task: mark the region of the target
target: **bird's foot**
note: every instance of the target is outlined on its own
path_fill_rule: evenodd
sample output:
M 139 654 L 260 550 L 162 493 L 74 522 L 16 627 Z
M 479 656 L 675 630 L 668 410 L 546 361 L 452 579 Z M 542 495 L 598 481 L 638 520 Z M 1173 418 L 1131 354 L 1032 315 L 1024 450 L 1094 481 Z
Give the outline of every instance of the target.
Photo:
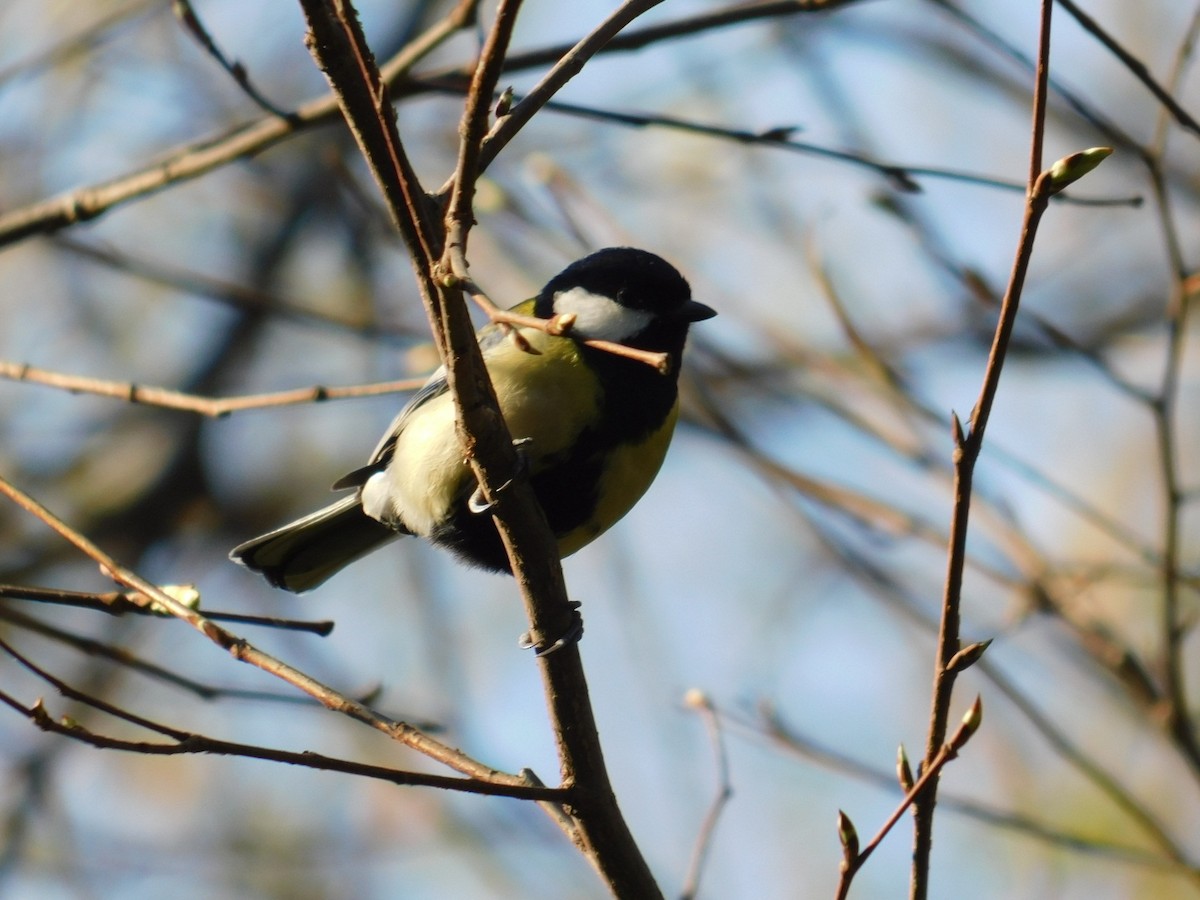
M 534 649 L 536 657 L 543 657 L 562 649 L 567 646 L 578 642 L 583 634 L 583 620 L 579 611 L 581 604 L 577 601 L 569 601 L 571 620 L 567 629 L 561 636 L 552 640 L 540 637 L 529 631 L 522 634 L 519 639 L 519 644 L 522 649 Z
M 512 444 L 516 452 L 517 464 L 517 470 L 513 477 L 498 487 L 494 492 L 497 497 L 512 485 L 517 478 L 526 476 L 530 469 L 528 448 L 532 445 L 534 439 L 527 437 L 512 440 Z M 496 507 L 496 500 L 489 501 L 485 496 L 481 486 L 477 486 L 467 502 L 467 510 L 474 515 L 481 515 L 489 513 Z

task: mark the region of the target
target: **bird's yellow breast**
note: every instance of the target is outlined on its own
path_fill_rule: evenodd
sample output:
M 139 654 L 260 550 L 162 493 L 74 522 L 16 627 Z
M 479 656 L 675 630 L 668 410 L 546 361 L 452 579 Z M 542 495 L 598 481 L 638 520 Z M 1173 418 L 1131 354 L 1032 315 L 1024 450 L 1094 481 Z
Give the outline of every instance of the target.
M 484 358 L 504 419 L 514 439 L 529 439 L 524 448 L 530 476 L 557 536 L 561 557 L 575 552 L 619 520 L 647 490 L 663 461 L 677 419 L 677 405 L 671 407 L 662 424 L 632 441 L 620 440 L 620 414 L 614 424 L 611 410 L 605 420 L 606 400 L 602 385 L 573 340 L 551 336 L 535 329 L 520 329 L 532 353 L 511 337 L 485 344 Z M 396 517 L 414 534 L 429 536 L 446 528 L 475 486 L 456 433 L 453 400 L 447 392 L 425 402 L 403 423 L 386 476 L 388 497 Z M 620 402 L 637 402 L 637 397 L 621 397 Z
M 668 448 L 678 416 L 677 402 L 661 426 L 640 442 L 619 444 L 607 455 L 597 492 L 597 506 L 588 521 L 558 539 L 560 557 L 565 557 L 582 548 L 622 518 L 637 502 L 650 486 L 660 469 Z
M 600 386 L 580 356 L 578 345 L 571 339 L 550 336 L 533 329 L 521 329 L 521 333 L 535 353 L 529 353 L 510 337 L 489 350 L 484 359 L 498 398 L 501 412 L 514 439 L 528 438 L 532 440 L 531 453 L 534 472 L 539 464 L 552 460 L 573 446 L 583 431 L 596 421 L 601 401 Z
M 599 401 L 595 380 L 590 378 L 573 340 L 549 336 L 535 329 L 520 329 L 535 354 L 522 349 L 511 336 L 493 344 L 485 351 L 485 362 L 499 400 L 501 412 L 514 439 L 530 438 L 529 459 L 533 472 L 569 448 L 597 414 Z M 412 533 L 427 536 L 446 519 L 452 507 L 470 492 L 473 479 L 455 429 L 455 407 L 449 392 L 430 399 L 413 412 L 398 435 L 386 478 L 391 511 Z

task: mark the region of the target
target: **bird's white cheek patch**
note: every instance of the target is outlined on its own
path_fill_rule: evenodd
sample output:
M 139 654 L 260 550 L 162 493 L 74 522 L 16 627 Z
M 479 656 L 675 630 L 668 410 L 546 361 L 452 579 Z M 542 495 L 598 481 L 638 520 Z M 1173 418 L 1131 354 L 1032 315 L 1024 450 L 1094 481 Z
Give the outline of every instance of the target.
M 574 314 L 576 318 L 572 331 L 573 335 L 586 339 L 597 339 L 618 342 L 637 334 L 651 322 L 653 314 L 643 310 L 634 310 L 623 306 L 611 298 L 591 292 L 580 286 L 555 294 L 553 307 L 556 314 Z

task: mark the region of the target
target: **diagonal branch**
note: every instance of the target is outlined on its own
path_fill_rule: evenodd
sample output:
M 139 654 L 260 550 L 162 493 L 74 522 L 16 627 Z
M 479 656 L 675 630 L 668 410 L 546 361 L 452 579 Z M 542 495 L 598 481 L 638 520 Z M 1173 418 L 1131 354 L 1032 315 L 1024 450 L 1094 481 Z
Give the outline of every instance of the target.
M 158 161 L 133 172 L 64 193 L 0 215 L 0 248 L 35 234 L 52 233 L 81 222 L 93 219 L 120 205 L 149 196 L 159 191 L 205 175 L 232 162 L 259 154 L 303 130 L 333 121 L 339 111 L 337 99 L 329 94 L 306 101 L 286 117 L 271 115 L 245 124 L 225 133 L 181 147 Z M 473 20 L 478 0 L 461 0 L 451 13 L 401 50 L 384 67 L 388 80 L 399 80 L 414 65 Z
M 124 739 L 101 734 L 72 720 L 51 718 L 41 700 L 27 707 L 5 692 L 0 692 L 0 701 L 22 713 L 44 731 L 61 735 L 97 747 L 153 755 L 171 755 L 212 754 L 259 759 L 383 780 L 398 785 L 431 787 L 489 796 L 500 796 L 557 803 L 563 799 L 561 790 L 528 783 L 505 784 L 482 778 L 464 778 L 401 770 L 390 767 L 360 763 L 309 751 L 297 752 L 219 739 L 174 728 L 145 718 L 77 689 L 33 662 L 5 641 L 0 640 L 0 649 L 33 674 L 50 684 L 64 696 L 118 719 L 167 738 L 167 742 Z
M 44 522 L 61 537 L 97 563 L 104 574 L 134 592 L 125 595 L 135 602 L 153 603 L 185 622 L 240 661 L 261 669 L 306 693 L 326 707 L 372 727 L 411 748 L 473 778 L 492 779 L 499 783 L 526 784 L 523 778 L 498 772 L 404 722 L 395 721 L 340 693 L 284 662 L 262 651 L 243 638 L 223 628 L 202 613 L 190 607 L 122 565 L 31 497 L 0 476 L 0 492 L 25 511 Z
M 464 450 L 487 500 L 496 504 L 493 515 L 529 614 L 534 644 L 545 647 L 573 626 L 555 542 L 527 482 L 517 477 L 516 455 L 483 364 L 461 291 L 462 275 L 455 272 L 455 258 L 463 270 L 480 138 L 519 0 L 502 0 L 469 93 L 462 128 L 463 139 L 445 225 L 451 240 L 432 222 L 433 206 L 421 187 L 404 152 L 382 78 L 375 68 L 352 6 L 344 0 L 300 0 L 310 26 L 309 47 L 329 81 L 412 256 L 418 284 L 445 367 Z M 563 787 L 569 792 L 577 843 L 617 896 L 662 896 L 621 815 L 606 771 L 577 646 L 570 645 L 542 660 L 542 672 L 558 746 Z M 495 487 L 512 481 L 501 497 Z
M 1144 64 L 1127 50 L 1096 21 L 1071 0 L 1057 0 L 1059 5 L 1116 57 L 1153 95 L 1182 127 L 1200 137 L 1200 122 L 1181 106 L 1168 90 L 1158 83 Z
M 96 218 L 111 209 L 203 175 L 238 160 L 258 155 L 301 131 L 332 122 L 339 112 L 338 99 L 330 94 L 301 103 L 288 117 L 266 116 L 228 131 L 181 147 L 143 168 L 0 214 L 0 247 L 40 234 L 53 233 L 80 222 Z M 756 0 L 627 33 L 608 46 L 613 50 L 630 50 L 727 26 L 804 13 L 820 12 L 860 0 Z M 423 90 L 406 77 L 411 68 L 458 31 L 473 23 L 478 0 L 461 0 L 450 13 L 390 59 L 380 70 L 385 83 L 405 96 Z M 505 63 L 506 71 L 533 68 L 555 62 L 566 48 L 553 47 L 510 56 Z M 461 66 L 437 73 L 443 79 L 461 73 Z
M 663 0 L 627 0 L 604 21 L 560 58 L 552 68 L 524 98 L 506 116 L 500 117 L 483 141 L 480 150 L 479 170 L 483 171 L 520 130 L 564 85 L 579 73 L 587 62 L 600 51 L 627 25 L 645 12 L 659 4 Z
M 249 75 L 242 63 L 227 57 L 198 16 L 190 0 L 172 0 L 172 12 L 202 48 L 228 73 L 247 96 L 267 113 L 283 118 L 289 118 L 291 114 L 277 106 L 258 90 L 250 80 Z
M 910 806 L 916 803 L 940 776 L 941 769 L 955 758 L 979 727 L 982 716 L 982 701 L 977 697 L 954 734 L 926 764 L 920 777 L 909 786 L 903 799 L 888 817 L 865 847 L 858 849 L 857 838 L 852 824 L 843 812 L 839 816 L 839 830 L 842 836 L 843 854 L 839 881 L 835 894 L 836 900 L 846 900 L 853 878 Z M 911 773 L 904 772 L 905 782 L 911 781 Z

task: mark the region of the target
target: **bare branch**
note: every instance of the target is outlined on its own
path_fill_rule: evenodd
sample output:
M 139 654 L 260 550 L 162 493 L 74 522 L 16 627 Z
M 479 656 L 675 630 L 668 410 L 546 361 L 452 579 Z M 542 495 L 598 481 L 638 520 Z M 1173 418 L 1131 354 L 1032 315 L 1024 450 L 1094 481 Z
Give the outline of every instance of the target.
M 572 608 L 568 602 L 555 542 L 528 484 L 518 479 L 515 453 L 486 372 L 453 268 L 439 264 L 447 238 L 432 222 L 431 206 L 406 156 L 386 94 L 352 7 L 344 3 L 335 8 L 322 0 L 300 0 L 310 25 L 309 47 L 327 77 L 410 252 L 431 327 L 444 362 L 464 449 L 486 499 L 496 504 L 493 516 L 529 613 L 534 646 L 548 646 L 572 627 Z M 606 771 L 577 645 L 570 645 L 556 653 L 541 657 L 543 677 L 558 745 L 562 782 L 572 793 L 571 806 L 584 852 L 616 894 L 652 898 L 661 892 L 619 812 Z M 463 135 L 465 145 L 477 138 L 484 103 L 491 95 L 497 58 L 503 55 L 518 2 L 502 2 L 479 64 L 474 96 L 469 96 Z M 456 221 L 444 222 L 460 252 L 465 246 L 473 186 L 453 185 Z M 475 178 L 474 150 L 460 147 L 459 177 Z M 511 482 L 501 499 L 496 486 Z
M 282 118 L 290 118 L 291 114 L 281 109 L 259 92 L 251 82 L 248 73 L 242 63 L 228 58 L 219 47 L 200 19 L 190 0 L 172 0 L 172 11 L 187 31 L 197 42 L 234 80 L 246 95 L 266 112 Z
M 1200 123 L 1178 103 L 1169 91 L 1159 84 L 1144 64 L 1128 51 L 1090 16 L 1081 9 L 1071 0 L 1057 0 L 1060 6 L 1115 56 L 1150 92 L 1170 113 L 1183 128 L 1200 137 Z
M 971 414 L 968 432 L 964 433 L 957 416 L 953 416 L 954 462 L 954 495 L 947 568 L 935 662 L 930 719 L 924 762 L 928 787 L 916 801 L 914 816 L 914 841 L 910 896 L 914 900 L 924 900 L 928 896 L 934 810 L 937 796 L 938 777 L 932 766 L 943 750 L 956 672 L 948 665 L 960 649 L 960 610 L 974 472 L 1001 376 L 1038 227 L 1054 188 L 1049 172 L 1041 171 L 1042 144 L 1045 126 L 1046 98 L 1049 61 L 1052 0 L 1042 0 L 1038 60 L 1034 91 L 1030 181 L 1018 250 L 1002 304 L 978 399 Z
M 52 233 L 103 214 L 111 208 L 152 195 L 161 190 L 201 176 L 237 160 L 255 156 L 303 130 L 335 121 L 340 110 L 336 96 L 327 95 L 304 102 L 288 117 L 270 116 L 174 150 L 158 162 L 133 172 L 53 197 L 0 215 L 0 248 L 35 234 Z M 617 51 L 739 23 L 828 9 L 857 0 L 773 0 L 738 4 L 726 10 L 694 16 L 627 35 L 627 42 L 608 45 Z M 406 79 L 407 73 L 418 62 L 473 20 L 478 0 L 462 0 L 453 11 L 389 60 L 380 70 L 384 84 L 405 95 L 421 91 Z M 555 61 L 561 56 L 560 47 L 508 59 L 512 68 L 531 68 L 546 65 L 545 54 Z
M 85 743 L 95 747 L 152 755 L 177 755 L 206 754 L 251 758 L 355 775 L 407 786 L 421 786 L 481 795 L 500 796 L 539 801 L 561 802 L 565 798 L 563 790 L 525 783 L 506 784 L 479 778 L 463 778 L 401 770 L 389 767 L 359 763 L 310 751 L 296 752 L 223 740 L 184 731 L 149 720 L 74 688 L 34 663 L 6 642 L 0 639 L 0 648 L 27 669 L 55 687 L 63 695 L 121 720 L 170 738 L 168 742 L 140 741 L 102 735 L 70 719 L 51 717 L 40 700 L 30 707 L 22 704 L 6 692 L 0 691 L 0 701 L 22 713 L 40 729 Z
M 113 615 L 125 615 L 164 616 L 148 604 L 147 600 L 134 592 L 115 591 L 102 593 L 94 593 L 35 587 L 0 584 L 0 598 L 11 599 L 84 608 Z M 206 610 L 205 615 L 212 620 L 234 622 L 283 630 L 312 633 L 321 636 L 328 636 L 334 628 L 334 622 L 329 620 L 313 621 L 286 619 Z
M 797 140 L 791 136 L 795 129 L 784 126 L 755 131 L 711 124 L 661 113 L 654 114 L 612 110 L 549 99 L 544 106 L 545 111 L 636 128 L 663 128 L 768 149 L 782 150 L 836 161 L 878 173 L 894 189 L 915 194 L 923 190 L 920 179 L 952 181 L 1012 192 L 1023 192 L 1028 189 L 1025 182 L 940 166 L 893 163 L 862 153 Z M 1073 205 L 1108 207 L 1139 207 L 1145 202 L 1141 195 L 1087 198 L 1064 192 L 1055 195 L 1054 201 Z M 420 78 L 413 81 L 431 89 L 460 94 L 463 88 L 456 80 Z
M 733 796 L 729 763 L 721 722 L 710 697 L 698 690 L 692 690 L 685 695 L 685 705 L 699 713 L 707 728 L 715 757 L 717 789 L 701 824 L 689 863 L 683 887 L 680 892 L 680 900 L 693 900 L 698 894 L 702 872 L 710 852 L 716 828 L 722 813 Z
M 982 705 L 978 696 L 952 737 L 927 764 L 913 786 L 870 841 L 861 850 L 848 846 L 835 896 L 839 900 L 845 900 L 854 877 L 904 813 L 939 776 L 942 768 L 955 758 L 979 727 L 982 715 Z
M 939 801 L 940 808 L 988 825 L 1028 836 L 1056 847 L 1079 853 L 1128 862 L 1151 868 L 1170 870 L 1200 880 L 1200 869 L 1182 856 L 1159 856 L 1130 843 L 1118 844 L 1063 830 L 1010 811 L 971 798 L 944 794 Z M 757 719 L 721 714 L 727 722 L 741 730 L 764 738 L 783 751 L 820 767 L 886 790 L 895 790 L 897 775 L 883 768 L 870 766 L 845 754 L 824 746 L 812 738 L 784 725 L 774 710 L 764 704 Z M 900 787 L 906 795 L 916 780 Z
M 51 233 L 101 215 L 117 205 L 144 198 L 164 189 L 199 177 L 237 160 L 257 155 L 302 130 L 335 121 L 340 113 L 337 99 L 329 94 L 304 102 L 286 118 L 272 115 L 236 128 L 229 132 L 179 148 L 159 162 L 133 172 L 79 189 L 0 215 L 0 248 L 38 233 Z M 470 22 L 479 0 L 463 0 L 449 15 L 396 54 L 384 68 L 385 78 L 391 81 L 399 79 L 415 64 Z
M 284 391 L 225 398 L 201 397 L 168 389 L 66 374 L 15 362 L 0 360 L 0 378 L 39 384 L 75 393 L 84 393 L 108 397 L 135 404 L 141 404 L 190 412 L 208 417 L 219 418 L 241 411 L 312 403 L 332 400 L 362 398 L 415 390 L 425 382 L 424 378 L 339 387 L 315 386 Z
M 521 778 L 500 773 L 435 739 L 409 724 L 393 720 L 340 693 L 284 662 L 262 651 L 244 639 L 221 627 L 201 613 L 181 603 L 175 598 L 121 565 L 31 497 L 18 489 L 5 479 L 0 478 L 0 492 L 27 512 L 41 520 L 64 539 L 98 564 L 103 574 L 133 590 L 131 598 L 142 597 L 181 619 L 240 661 L 263 670 L 306 693 L 328 708 L 385 733 L 395 740 L 473 778 L 488 779 L 501 784 L 524 784 Z
M 506 115 L 498 119 L 481 143 L 478 167 L 482 172 L 506 145 L 563 86 L 581 71 L 586 62 L 599 52 L 627 25 L 643 13 L 658 5 L 663 0 L 627 0 L 617 10 L 560 58 L 554 66 L 522 100 Z

